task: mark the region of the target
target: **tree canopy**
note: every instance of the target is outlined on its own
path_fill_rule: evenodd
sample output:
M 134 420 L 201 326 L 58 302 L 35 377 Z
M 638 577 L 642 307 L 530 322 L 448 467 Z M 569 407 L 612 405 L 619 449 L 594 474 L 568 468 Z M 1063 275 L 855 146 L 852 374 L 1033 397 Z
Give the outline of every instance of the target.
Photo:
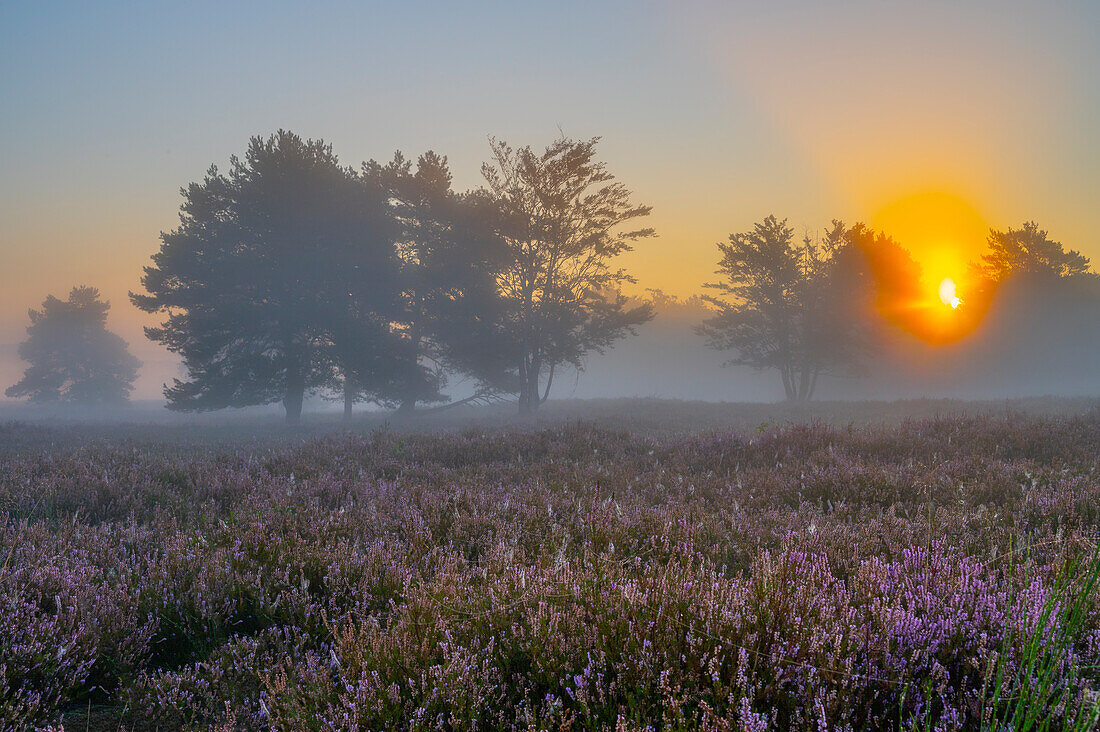
M 1010 228 L 1003 230 L 991 229 L 987 242 L 989 253 L 983 255 L 975 269 L 980 276 L 996 284 L 1014 275 L 1070 277 L 1090 274 L 1089 259 L 1076 250 L 1065 250 L 1062 244 L 1049 238 L 1047 231 L 1040 229 L 1035 221 L 1027 221 L 1019 228 Z
M 298 420 L 306 393 L 343 390 L 346 410 L 362 398 L 410 409 L 418 402 L 440 402 L 448 374 L 464 374 L 476 382 L 475 397 L 518 392 L 521 410 L 532 411 L 548 397 L 555 367 L 566 362 L 581 370 L 586 352 L 602 349 L 653 314 L 647 305 L 629 305 L 617 289 L 633 278 L 609 264 L 637 238 L 652 235 L 649 229 L 626 229 L 627 222 L 649 214 L 649 207 L 632 205 L 629 193 L 594 156 L 597 139 L 580 142 L 562 138 L 541 153 L 492 141 L 493 160 L 482 168 L 488 187 L 465 193 L 454 192 L 446 158 L 429 151 L 413 162 L 399 153 L 388 164 L 365 163 L 359 172 L 341 166 L 329 145 L 282 131 L 268 138 L 253 137 L 243 158 L 233 158 L 227 175 L 212 166 L 204 180 L 182 189 L 181 226 L 162 235 L 162 245 L 142 278 L 144 293 L 130 293 L 135 306 L 166 318 L 146 335 L 182 356 L 188 375 L 164 389 L 171 409 L 204 410 L 283 401 L 289 420 Z
M 566 363 L 582 370 L 586 353 L 603 349 L 653 316 L 649 305 L 630 306 L 619 292 L 620 285 L 635 280 L 622 269 L 613 267 L 613 259 L 630 250 L 632 241 L 655 234 L 651 228 L 629 228 L 634 221 L 650 214 L 650 207 L 632 204 L 630 193 L 595 156 L 599 138 L 578 141 L 562 137 L 538 153 L 529 147 L 515 148 L 500 140 L 491 140 L 492 158 L 482 168 L 489 194 L 499 210 L 499 233 L 507 249 L 507 262 L 496 277 L 507 323 L 499 331 L 498 352 L 513 354 L 512 376 L 519 393 L 520 411 L 533 412 L 548 398 L 556 367 Z
M 371 160 L 363 166 L 363 177 L 384 189 L 400 232 L 397 248 L 401 275 L 400 308 L 395 316 L 408 358 L 424 368 L 408 371 L 421 377 L 416 381 L 405 384 L 400 395 L 401 410 L 410 412 L 418 401 L 440 401 L 448 375 L 460 374 L 476 380 L 476 396 L 485 396 L 503 387 L 504 357 L 498 352 L 501 304 L 496 285 L 495 276 L 506 263 L 507 251 L 495 229 L 497 217 L 494 204 L 482 191 L 454 192 L 447 158 L 430 151 L 418 157 L 415 165 L 399 152 L 385 166 Z
M 867 350 L 865 306 L 872 300 L 884 297 L 873 282 L 877 269 L 888 264 L 874 252 L 888 247 L 876 247 L 876 234 L 860 224 L 849 229 L 838 219 L 819 237 L 806 236 L 797 242 L 788 221 L 769 216 L 749 231 L 731 234 L 728 242 L 717 245 L 721 254 L 717 272 L 721 279 L 703 286 L 720 294 L 703 296 L 716 312 L 697 328 L 714 349 L 735 351 L 728 364 L 778 370 L 787 400 L 800 402 L 812 399 L 820 374 L 833 370 L 858 368 L 860 356 Z
M 583 371 L 590 353 L 601 353 L 654 316 L 653 304 L 623 294 L 635 280 L 616 260 L 653 231 L 639 223 L 650 214 L 597 156 L 599 138 L 576 140 L 562 136 L 540 151 L 490 138 L 490 158 L 482 167 L 484 187 L 456 192 L 447 158 L 430 150 L 411 160 L 398 151 L 389 162 L 342 166 L 329 144 L 281 131 L 268 137 L 255 137 L 224 174 L 213 165 L 203 179 L 181 190 L 180 225 L 165 234 L 131 301 L 139 308 L 164 318 L 146 334 L 182 357 L 187 374 L 164 388 L 171 409 L 206 410 L 282 402 L 289 420 L 297 421 L 307 394 L 343 395 L 346 415 L 359 400 L 413 412 L 417 405 L 447 403 L 449 382 L 462 380 L 473 395 L 455 402 L 515 396 L 522 413 L 534 412 L 548 399 L 559 367 Z M 952 314 L 949 331 L 912 255 L 884 232 L 835 220 L 822 232 L 797 239 L 787 221 L 771 216 L 719 245 L 718 280 L 705 285 L 713 315 L 696 328 L 712 347 L 734 352 L 730 363 L 778 371 L 788 400 L 808 401 L 823 373 L 858 370 L 872 344 L 889 342 L 880 329 L 889 323 L 925 340 L 956 338 L 980 321 L 1001 281 L 1022 274 L 1092 281 L 1087 258 L 1053 240 L 1032 221 L 1017 229 L 990 232 L 989 251 L 975 268 L 980 283 L 965 282 L 966 308 Z
M 26 398 L 35 403 L 62 402 L 85 405 L 99 405 L 126 401 L 131 393 L 141 362 L 129 353 L 126 341 L 105 328 L 110 304 L 102 299 L 96 287 L 73 287 L 66 301 L 49 294 L 39 310 L 29 310 L 31 324 L 27 329 L 27 339 L 18 347 L 19 356 L 29 364 L 22 379 L 4 392 L 10 398 Z
M 340 164 L 330 145 L 281 131 L 267 138 L 253 137 L 243 158 L 232 157 L 228 175 L 212 166 L 203 181 L 182 189 L 181 226 L 162 235 L 162 245 L 141 280 L 147 294 L 130 294 L 135 305 L 144 311 L 167 315 L 161 326 L 146 328 L 147 336 L 182 356 L 189 377 L 165 387 L 170 409 L 207 410 L 282 401 L 289 421 L 300 418 L 304 394 L 354 379 L 357 390 L 385 399 L 408 365 L 391 327 L 401 280 L 394 246 L 397 234 L 380 189 Z

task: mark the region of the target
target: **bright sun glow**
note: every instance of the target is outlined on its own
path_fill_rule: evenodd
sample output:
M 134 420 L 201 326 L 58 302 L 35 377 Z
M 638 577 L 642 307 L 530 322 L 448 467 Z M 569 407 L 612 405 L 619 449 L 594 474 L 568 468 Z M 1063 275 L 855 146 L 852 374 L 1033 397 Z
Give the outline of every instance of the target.
M 989 225 L 971 203 L 962 197 L 951 193 L 935 190 L 915 193 L 896 200 L 880 209 L 873 219 L 874 228 L 887 232 L 906 249 L 921 267 L 923 283 L 931 304 L 936 302 L 937 286 L 942 295 L 942 281 L 949 277 L 956 283 L 961 284 L 958 275 L 966 271 L 969 264 L 979 258 L 985 251 L 985 241 L 989 231 Z
M 938 289 L 940 299 L 946 305 L 948 305 L 952 308 L 958 308 L 962 301 L 957 295 L 955 282 L 950 278 L 944 278 L 941 282 Z
M 877 301 L 879 312 L 893 324 L 927 342 L 937 344 L 953 343 L 977 330 L 986 311 L 987 299 L 966 274 L 986 251 L 986 242 L 990 229 L 982 214 L 964 197 L 945 190 L 926 189 L 896 199 L 880 208 L 872 219 L 874 229 L 888 233 L 916 262 L 916 271 L 901 261 L 895 271 L 884 265 L 879 287 L 888 294 Z

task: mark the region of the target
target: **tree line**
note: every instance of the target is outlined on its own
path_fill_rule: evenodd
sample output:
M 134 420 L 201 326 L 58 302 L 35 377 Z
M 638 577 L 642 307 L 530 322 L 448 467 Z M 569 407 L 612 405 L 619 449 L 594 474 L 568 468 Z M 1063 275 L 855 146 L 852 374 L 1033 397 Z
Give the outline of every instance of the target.
M 716 313 L 696 328 L 712 347 L 734 353 L 728 364 L 778 371 L 788 401 L 805 402 L 813 397 L 819 377 L 825 373 L 857 375 L 863 372 L 867 357 L 884 341 L 884 328 L 901 328 L 928 341 L 935 341 L 942 326 L 926 317 L 927 295 L 922 284 L 922 269 L 905 248 L 885 232 L 877 232 L 861 223 L 849 227 L 837 219 L 823 233 L 797 238 L 787 221 L 770 216 L 746 232 L 731 234 L 727 243 L 719 243 L 718 281 L 703 285 L 713 293 L 703 296 Z M 1024 282 L 1038 301 L 1042 288 L 1076 281 L 1091 285 L 1091 301 L 1100 309 L 1097 287 L 1100 277 L 1089 270 L 1089 259 L 1074 250 L 1067 250 L 1032 221 L 1020 227 L 989 231 L 986 254 L 970 266 L 967 308 L 953 317 L 955 333 L 965 333 L 983 318 L 999 285 L 1011 278 Z
M 364 401 L 407 413 L 460 403 L 514 399 L 522 413 L 533 413 L 549 398 L 556 373 L 565 365 L 581 370 L 589 353 L 602 351 L 654 316 L 653 305 L 625 298 L 621 287 L 636 280 L 614 261 L 654 230 L 640 225 L 651 209 L 639 204 L 596 155 L 599 138 L 578 140 L 562 137 L 540 151 L 492 139 L 480 188 L 456 192 L 446 157 L 429 150 L 413 161 L 398 152 L 387 162 L 368 161 L 357 168 L 342 165 L 329 144 L 283 131 L 251 139 L 243 156 L 181 189 L 180 224 L 162 239 L 130 301 L 141 310 L 163 318 L 145 334 L 181 357 L 187 376 L 164 387 L 169 409 L 202 411 L 282 402 L 288 421 L 299 421 L 305 396 L 320 392 L 343 400 L 346 415 Z M 712 347 L 733 352 L 730 363 L 778 371 L 788 400 L 810 400 L 821 373 L 857 369 L 874 342 L 870 305 L 887 319 L 918 295 L 920 268 L 905 249 L 883 232 L 835 221 L 822 234 L 797 239 L 787 222 L 770 217 L 719 245 L 718 281 L 705 284 L 714 315 L 697 327 Z M 140 365 L 105 324 L 108 306 L 93 288 L 75 288 L 66 303 L 51 296 L 32 317 L 20 354 L 31 366 L 7 395 L 35 400 L 101 403 L 127 398 Z M 1088 259 L 1052 240 L 1032 222 L 1019 229 L 990 232 L 989 251 L 974 272 L 989 286 L 1015 273 L 1037 272 L 1056 277 L 1090 277 Z M 457 402 L 447 399 L 449 378 L 474 383 L 472 395 Z

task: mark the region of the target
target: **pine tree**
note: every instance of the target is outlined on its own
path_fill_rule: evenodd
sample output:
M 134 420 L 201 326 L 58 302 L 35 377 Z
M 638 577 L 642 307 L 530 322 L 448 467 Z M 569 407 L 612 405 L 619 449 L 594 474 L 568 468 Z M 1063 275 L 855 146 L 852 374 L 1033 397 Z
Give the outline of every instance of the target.
M 130 396 L 141 362 L 130 354 L 124 340 L 105 328 L 110 303 L 100 299 L 100 291 L 91 287 L 74 287 L 65 302 L 51 295 L 43 301 L 42 310 L 29 310 L 31 324 L 27 329 L 27 339 L 19 347 L 19 356 L 30 364 L 20 382 L 7 389 L 5 395 L 15 398 L 26 398 L 35 403 L 64 402 L 85 405 L 98 405 L 123 402 Z

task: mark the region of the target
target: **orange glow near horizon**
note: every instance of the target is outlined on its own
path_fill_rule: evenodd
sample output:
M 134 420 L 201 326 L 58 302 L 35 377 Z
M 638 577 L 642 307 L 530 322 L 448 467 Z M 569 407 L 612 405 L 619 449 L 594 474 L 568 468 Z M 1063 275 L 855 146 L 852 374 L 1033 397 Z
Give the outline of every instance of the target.
M 881 208 L 872 219 L 872 227 L 888 234 L 906 248 L 922 268 L 924 285 L 931 299 L 938 299 L 940 282 L 950 277 L 959 287 L 965 284 L 960 278 L 965 277 L 970 263 L 976 261 L 984 251 L 990 226 L 982 215 L 970 204 L 959 196 L 947 192 L 930 191 L 917 193 L 901 198 Z
M 882 207 L 872 219 L 872 226 L 890 236 L 906 249 L 921 268 L 919 294 L 900 317 L 893 319 L 911 333 L 929 342 L 942 344 L 955 341 L 974 331 L 981 320 L 981 308 L 959 307 L 965 303 L 961 294 L 973 285 L 969 273 L 971 263 L 978 261 L 985 249 L 989 225 L 985 219 L 969 202 L 954 194 L 941 191 L 921 191 L 898 199 Z

